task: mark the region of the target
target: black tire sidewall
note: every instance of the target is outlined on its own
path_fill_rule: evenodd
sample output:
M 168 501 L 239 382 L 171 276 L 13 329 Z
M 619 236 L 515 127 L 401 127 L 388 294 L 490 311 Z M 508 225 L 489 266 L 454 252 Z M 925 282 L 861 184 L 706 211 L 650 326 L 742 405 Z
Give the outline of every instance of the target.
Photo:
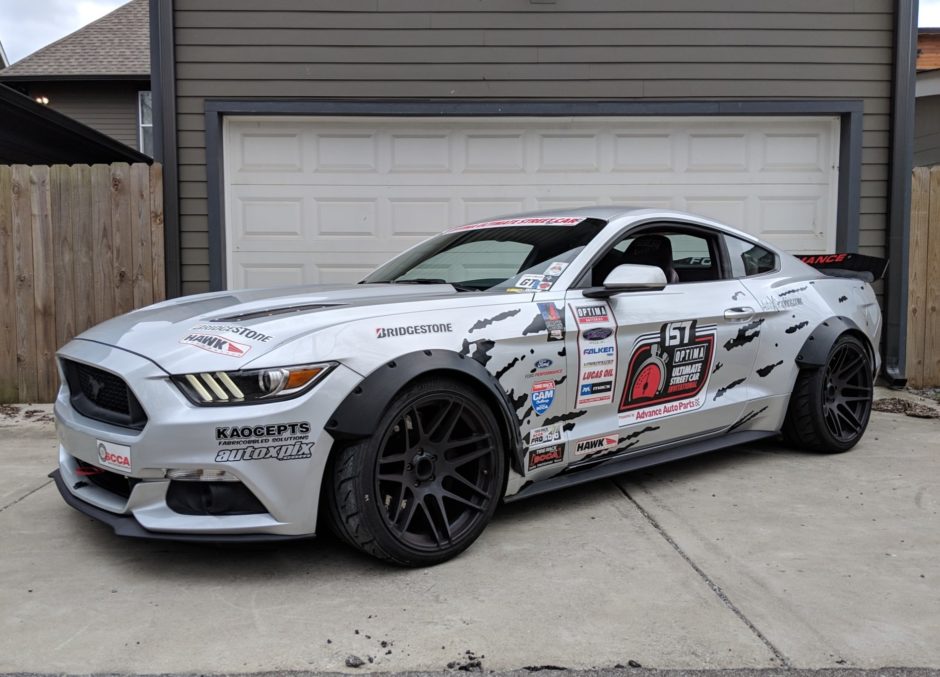
M 492 479 L 493 492 L 486 510 L 481 513 L 475 525 L 452 544 L 433 551 L 418 550 L 401 541 L 385 521 L 381 501 L 375 494 L 376 459 L 382 448 L 383 441 L 390 426 L 412 405 L 435 394 L 462 397 L 466 406 L 471 406 L 498 443 L 501 438 L 497 421 L 490 408 L 474 391 L 458 381 L 447 379 L 430 379 L 412 385 L 402 391 L 394 398 L 381 419 L 374 434 L 361 444 L 360 473 L 354 485 L 357 492 L 361 508 L 361 520 L 364 527 L 375 538 L 377 545 L 393 559 L 410 566 L 426 566 L 441 563 L 454 557 L 466 549 L 479 537 L 494 513 L 505 484 L 506 455 L 502 452 L 493 467 L 495 475 Z

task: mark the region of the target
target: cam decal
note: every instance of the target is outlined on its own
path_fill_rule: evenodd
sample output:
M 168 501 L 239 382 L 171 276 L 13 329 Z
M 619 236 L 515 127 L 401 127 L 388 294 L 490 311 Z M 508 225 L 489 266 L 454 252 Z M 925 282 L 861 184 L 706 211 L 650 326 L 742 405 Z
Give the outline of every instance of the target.
M 532 386 L 531 399 L 532 408 L 536 415 L 540 416 L 546 412 L 551 406 L 553 402 L 555 394 L 556 384 L 554 380 L 535 381 Z
M 528 470 L 531 471 L 541 467 L 561 462 L 564 460 L 564 444 L 556 444 L 552 446 L 530 451 L 529 453 Z
M 698 326 L 697 319 L 664 324 L 659 332 L 642 335 L 636 341 L 628 364 L 626 377 L 619 407 L 619 424 L 623 426 L 695 410 L 706 404 L 704 392 L 710 375 L 717 329 L 715 325 Z
M 579 326 L 578 342 L 579 360 L 579 376 L 575 406 L 579 408 L 606 405 L 611 405 L 614 400 L 614 384 L 616 380 L 617 351 L 616 334 L 616 325 L 607 303 L 584 306 L 573 306 L 572 311 Z

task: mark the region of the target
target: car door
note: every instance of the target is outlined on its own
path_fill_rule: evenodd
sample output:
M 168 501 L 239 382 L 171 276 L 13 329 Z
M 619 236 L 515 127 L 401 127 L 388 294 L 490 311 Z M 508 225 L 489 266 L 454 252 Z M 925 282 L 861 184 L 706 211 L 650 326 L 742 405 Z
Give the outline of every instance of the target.
M 719 260 L 722 246 L 719 237 L 700 232 L 667 231 L 663 233 L 672 240 L 674 265 L 680 281 L 657 291 L 622 292 L 605 299 L 585 297 L 583 288 L 569 290 L 566 295 L 569 324 L 568 370 L 573 377 L 569 393 L 573 413 L 578 414 L 578 440 L 573 440 L 573 463 L 598 456 L 597 451 L 622 451 L 719 432 L 738 420 L 748 399 L 748 383 L 756 358 L 762 321 L 757 315 L 757 301 L 739 280 L 724 278 Z M 617 446 L 595 441 L 616 431 Z

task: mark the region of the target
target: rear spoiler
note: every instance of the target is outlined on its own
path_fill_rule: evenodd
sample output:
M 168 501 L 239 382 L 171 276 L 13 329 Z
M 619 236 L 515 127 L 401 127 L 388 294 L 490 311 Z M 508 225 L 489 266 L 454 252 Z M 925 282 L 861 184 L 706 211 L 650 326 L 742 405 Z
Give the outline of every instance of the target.
M 837 253 L 835 254 L 807 255 L 796 256 L 803 262 L 819 270 L 828 276 L 855 278 L 870 282 L 880 279 L 884 276 L 888 263 L 887 259 L 852 253 Z

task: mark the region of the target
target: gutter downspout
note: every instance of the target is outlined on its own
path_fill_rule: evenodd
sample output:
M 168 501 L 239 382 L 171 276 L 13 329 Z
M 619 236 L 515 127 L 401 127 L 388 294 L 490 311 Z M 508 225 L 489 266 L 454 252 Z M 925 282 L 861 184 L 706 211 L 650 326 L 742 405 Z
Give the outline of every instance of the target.
M 916 46 L 918 6 L 917 0 L 898 0 L 895 18 L 895 60 L 892 111 L 888 227 L 887 248 L 889 263 L 885 293 L 884 374 L 892 387 L 902 387 L 906 382 L 906 357 L 911 189 L 916 72 Z

